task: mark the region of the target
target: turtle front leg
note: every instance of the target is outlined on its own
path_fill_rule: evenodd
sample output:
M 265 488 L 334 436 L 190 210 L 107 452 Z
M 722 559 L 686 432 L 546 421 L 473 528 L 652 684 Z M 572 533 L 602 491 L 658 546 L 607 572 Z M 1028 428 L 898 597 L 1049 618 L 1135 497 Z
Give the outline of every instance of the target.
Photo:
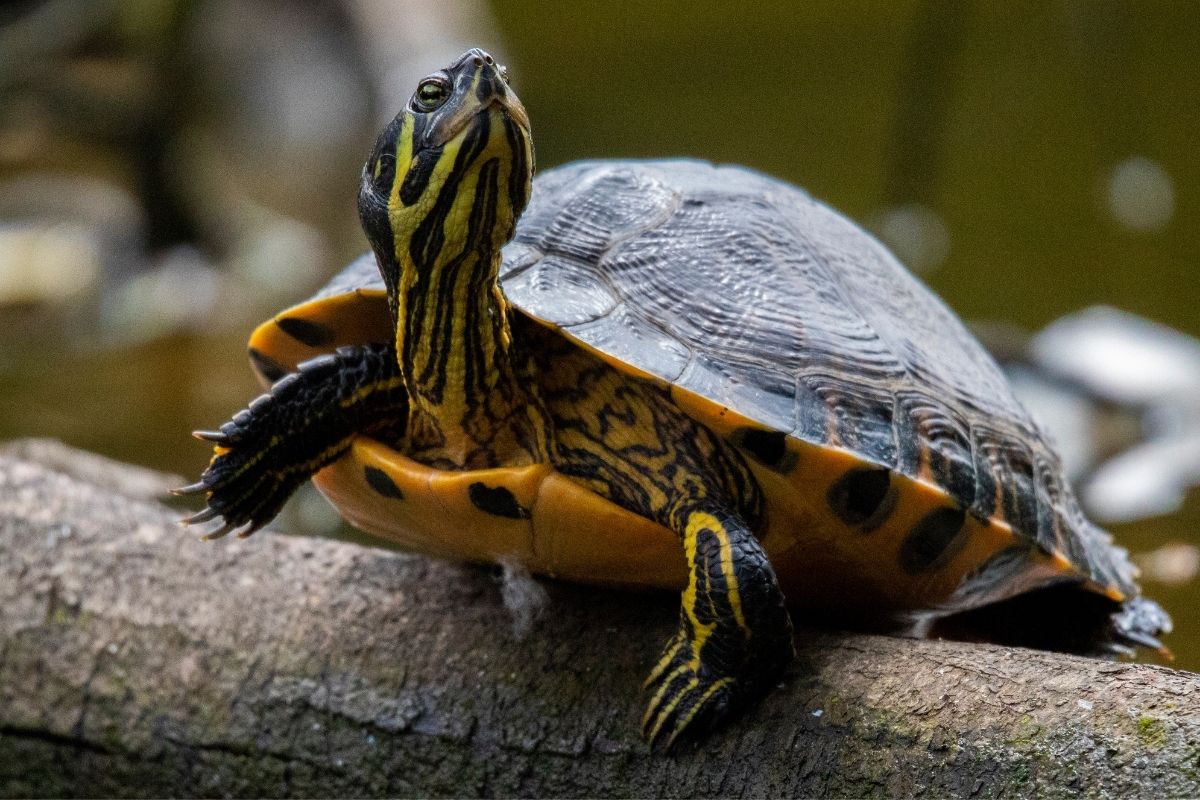
M 678 516 L 689 569 L 688 583 L 683 592 L 679 627 L 646 682 L 651 697 L 642 721 L 643 734 L 653 746 L 661 742 L 668 749 L 684 732 L 705 730 L 771 690 L 794 657 L 792 626 L 774 570 L 752 531 L 737 515 L 720 509 L 691 508 Z
M 363 433 L 390 443 L 402 438 L 409 408 L 407 396 L 393 346 L 382 343 L 343 348 L 299 365 L 298 371 L 287 375 L 217 431 L 198 431 L 196 437 L 215 443 L 212 459 L 198 482 L 174 492 L 178 494 L 206 494 L 207 508 L 183 520 L 187 525 L 222 518 L 223 524 L 203 538 L 218 538 L 236 530 L 239 536 L 245 537 L 272 521 L 289 497 L 305 480 L 346 453 L 354 437 Z

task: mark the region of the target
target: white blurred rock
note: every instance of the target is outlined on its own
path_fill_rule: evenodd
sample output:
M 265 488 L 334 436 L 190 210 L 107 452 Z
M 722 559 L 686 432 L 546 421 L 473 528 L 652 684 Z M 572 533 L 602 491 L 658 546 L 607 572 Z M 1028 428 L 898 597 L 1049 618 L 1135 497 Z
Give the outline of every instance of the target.
M 1190 489 L 1200 484 L 1200 341 L 1161 324 L 1113 308 L 1095 307 L 1064 317 L 1034 336 L 1026 349 L 1027 364 L 1007 367 L 1020 398 L 1057 441 L 1088 512 L 1103 522 L 1121 522 L 1172 513 L 1180 507 Z
M 1187 434 L 1157 438 L 1114 457 L 1098 466 L 1082 489 L 1083 502 L 1096 517 L 1108 522 L 1125 522 L 1173 513 L 1181 507 L 1189 490 L 1200 484 L 1200 429 Z
M 918 273 L 926 273 L 934 270 L 944 262 L 949 253 L 950 241 L 949 231 L 942 217 L 929 207 L 921 204 L 909 204 L 885 210 L 871 225 L 879 237 L 908 268 Z
M 1116 221 L 1129 230 L 1141 232 L 1156 232 L 1166 228 L 1174 216 L 1175 206 L 1174 181 L 1160 164 L 1146 157 L 1136 156 L 1119 163 L 1112 171 L 1109 177 L 1107 189 L 1108 209 Z
M 1200 404 L 1200 341 L 1166 326 L 1133 314 L 1100 305 L 1058 319 L 1035 336 L 1030 345 L 1030 354 L 1035 361 L 1058 374 L 1078 381 L 1099 394 L 1122 402 L 1155 403 L 1167 398 L 1193 398 Z
M 102 243 L 89 227 L 61 222 L 55 223 L 31 223 L 0 224 L 0 306 L 19 305 L 64 304 L 90 294 L 97 289 L 103 268 Z
M 1170 585 L 1181 585 L 1191 582 L 1200 570 L 1200 548 L 1190 543 L 1176 542 L 1159 547 L 1155 550 L 1135 556 L 1135 561 L 1142 571 L 1142 579 Z
M 83 307 L 106 287 L 135 271 L 143 244 L 144 220 L 134 198 L 121 187 L 103 180 L 63 173 L 32 171 L 0 181 L 0 305 L 72 305 Z

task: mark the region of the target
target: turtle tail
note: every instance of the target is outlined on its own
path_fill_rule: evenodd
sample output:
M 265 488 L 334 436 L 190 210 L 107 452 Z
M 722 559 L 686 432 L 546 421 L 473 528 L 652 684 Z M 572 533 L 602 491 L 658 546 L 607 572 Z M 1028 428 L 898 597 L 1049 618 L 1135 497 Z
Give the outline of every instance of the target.
M 311 476 L 346 453 L 355 435 L 366 434 L 392 445 L 404 435 L 408 409 L 407 394 L 393 345 L 374 344 L 344 348 L 300 364 L 297 371 L 280 378 L 271 388 L 216 431 L 198 431 L 195 435 L 214 444 L 214 455 L 197 483 L 174 491 L 181 495 L 206 493 L 207 507 L 182 521 L 186 524 L 202 523 L 221 518 L 222 524 L 203 538 L 219 538 L 235 530 L 244 538 L 270 522 L 295 490 Z

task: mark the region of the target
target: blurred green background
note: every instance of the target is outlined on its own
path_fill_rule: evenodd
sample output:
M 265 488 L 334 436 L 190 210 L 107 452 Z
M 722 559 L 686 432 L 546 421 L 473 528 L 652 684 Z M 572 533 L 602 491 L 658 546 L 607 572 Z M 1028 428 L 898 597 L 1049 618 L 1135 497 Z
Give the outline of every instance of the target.
M 743 163 L 796 182 L 877 233 L 966 319 L 998 321 L 1030 332 L 1089 304 L 1110 304 L 1200 337 L 1200 225 L 1200 3 L 1083 0 L 993 3 L 928 0 L 826 0 L 822 2 L 613 2 L 366 0 L 243 3 L 228 0 L 43 0 L 0 7 L 0 439 L 46 435 L 122 459 L 194 477 L 206 461 L 208 449 L 187 432 L 219 424 L 257 392 L 242 347 L 255 322 L 306 295 L 366 246 L 353 214 L 359 167 L 380 126 L 404 102 L 416 80 L 473 44 L 500 56 L 532 117 L 539 168 L 585 157 L 680 155 Z M 1147 589 L 1176 616 L 1178 666 L 1200 669 L 1200 590 L 1191 568 L 1169 580 L 1147 575 Z M 1194 492 L 1177 513 L 1112 526 L 1135 554 L 1180 545 L 1193 561 L 1200 500 Z M 324 531 L 333 524 L 320 501 L 308 496 L 284 527 Z

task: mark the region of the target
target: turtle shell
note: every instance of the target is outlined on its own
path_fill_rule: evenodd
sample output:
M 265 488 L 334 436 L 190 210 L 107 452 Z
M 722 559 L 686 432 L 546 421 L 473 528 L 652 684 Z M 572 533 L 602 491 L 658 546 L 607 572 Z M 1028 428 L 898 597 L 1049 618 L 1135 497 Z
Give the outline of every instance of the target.
M 903 565 L 907 546 L 920 583 L 926 544 L 969 524 L 992 533 L 986 554 L 963 568 L 974 576 L 974 597 L 958 606 L 976 605 L 1066 576 L 1120 601 L 1137 593 L 1132 565 L 1108 535 L 1084 518 L 1049 439 L 1020 404 L 999 367 L 950 310 L 869 234 L 835 211 L 788 184 L 744 168 L 674 160 L 578 162 L 541 174 L 500 269 L 503 292 L 516 310 L 570 338 L 617 368 L 669 388 L 682 410 L 744 447 L 774 486 L 800 487 L 812 482 L 797 465 L 823 463 L 834 476 L 819 491 L 843 522 L 866 530 L 891 485 L 922 496 L 912 535 L 896 544 Z M 340 345 L 391 339 L 383 286 L 371 256 L 350 264 L 308 303 L 281 315 L 252 338 L 251 359 L 264 379 L 273 380 L 304 358 Z M 1032 552 L 1053 566 L 1031 578 Z M 948 591 L 928 595 L 946 601 Z

